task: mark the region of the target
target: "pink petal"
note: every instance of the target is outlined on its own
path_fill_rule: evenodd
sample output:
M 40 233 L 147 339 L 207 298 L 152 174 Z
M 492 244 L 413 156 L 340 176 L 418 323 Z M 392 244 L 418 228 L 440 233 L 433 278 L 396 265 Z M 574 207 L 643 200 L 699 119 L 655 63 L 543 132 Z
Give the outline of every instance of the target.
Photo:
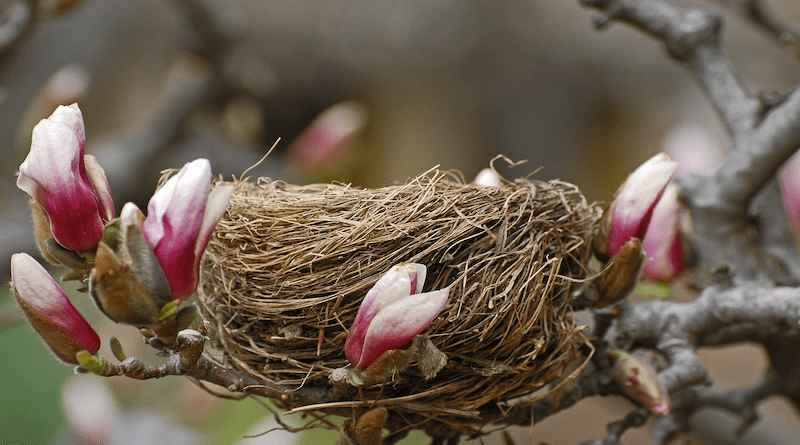
M 38 202 L 48 217 L 54 237 L 63 246 L 69 249 L 79 251 L 95 247 L 102 236 L 103 224 L 99 214 L 99 204 L 85 169 L 83 153 L 85 138 L 82 116 L 76 105 L 68 107 L 59 107 L 50 118 L 41 121 L 34 127 L 30 151 L 24 162 L 20 165 L 17 186 L 26 192 Z
M 786 212 L 795 232 L 800 234 L 800 153 L 792 156 L 784 165 L 779 174 L 779 176 L 783 199 Z
M 411 283 L 411 294 L 417 294 L 422 292 L 424 284 L 426 277 L 426 266 L 416 263 L 410 263 L 405 265 L 409 270 L 409 276 Z
M 29 255 L 24 253 L 18 253 L 11 256 L 12 286 L 17 295 L 38 315 L 65 333 L 74 341 L 93 354 L 100 349 L 100 338 L 94 330 L 75 308 L 61 288 L 44 268 L 33 258 Z
M 233 185 L 223 185 L 216 188 L 209 194 L 202 222 L 195 247 L 195 254 L 196 268 L 199 267 L 199 262 L 218 222 L 224 216 L 234 189 Z
M 678 166 L 677 162 L 671 161 L 667 155 L 659 153 L 640 166 L 628 177 L 618 193 L 613 204 L 611 227 L 608 242 L 608 255 L 613 256 L 632 237 L 642 238 L 647 228 L 654 208 L 674 174 Z
M 148 214 L 142 226 L 147 241 L 153 248 L 155 254 L 170 284 L 174 298 L 181 299 L 189 297 L 194 291 L 197 284 L 195 250 L 200 229 L 202 225 L 209 191 L 211 175 L 210 162 L 205 159 L 198 159 L 187 164 L 154 193 L 148 205 Z
M 366 112 L 363 106 L 356 102 L 349 101 L 338 103 L 323 111 L 307 128 L 297 139 L 289 149 L 288 155 L 291 160 L 306 168 L 313 168 L 317 167 L 341 154 L 341 150 L 349 140 L 361 130 L 366 125 Z
M 364 345 L 359 361 L 354 361 L 356 367 L 363 370 L 367 367 L 386 351 L 399 348 L 403 346 L 428 327 L 433 320 L 437 317 L 446 303 L 449 295 L 449 287 L 436 291 L 412 295 L 386 307 L 374 317 L 365 336 Z
M 84 155 L 84 162 L 89 181 L 92 185 L 100 207 L 102 210 L 100 217 L 105 222 L 109 221 L 115 217 L 115 211 L 109 183 L 104 171 L 95 157 L 91 155 Z
M 683 208 L 678 200 L 678 187 L 670 183 L 654 210 L 648 228 L 643 240 L 643 249 L 646 254 L 648 261 L 643 268 L 642 272 L 645 277 L 656 280 L 665 281 L 671 280 L 678 276 L 683 270 L 682 255 L 682 248 L 679 222 L 683 212 Z
M 702 127 L 692 124 L 685 124 L 674 129 L 666 136 L 663 145 L 663 151 L 679 164 L 677 175 L 688 173 L 709 174 L 715 170 L 722 162 L 724 155 L 719 145 L 708 131 Z
M 357 314 L 348 334 L 345 345 L 345 353 L 349 361 L 357 364 L 362 353 L 365 336 L 371 322 L 381 309 L 390 304 L 410 295 L 411 291 L 411 281 L 408 268 L 403 265 L 393 266 L 393 267 L 377 281 L 369 291 L 360 306 Z

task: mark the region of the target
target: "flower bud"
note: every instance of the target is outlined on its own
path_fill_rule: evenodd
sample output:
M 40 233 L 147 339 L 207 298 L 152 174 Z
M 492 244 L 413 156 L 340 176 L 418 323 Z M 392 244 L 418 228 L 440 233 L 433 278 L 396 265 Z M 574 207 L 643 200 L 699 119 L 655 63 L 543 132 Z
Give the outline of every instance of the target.
M 378 445 L 382 443 L 382 430 L 388 418 L 388 412 L 386 408 L 382 407 L 378 407 L 364 413 L 354 419 L 346 419 L 341 428 L 341 436 L 335 445 Z
M 502 187 L 502 180 L 499 174 L 494 170 L 490 168 L 483 168 L 478 174 L 473 182 L 473 184 L 486 187 Z
M 154 254 L 144 236 L 140 223 L 144 217 L 133 203 L 127 203 L 121 213 L 121 217 L 108 224 L 103 239 L 97 247 L 95 266 L 90 273 L 90 292 L 99 307 L 108 317 L 117 322 L 142 327 L 151 325 L 161 316 L 161 308 L 172 300 L 170 288 L 165 276 Z
M 438 315 L 448 300 L 449 288 L 420 294 L 426 275 L 426 267 L 420 264 L 407 264 L 395 266 L 375 283 L 370 290 L 361 305 L 348 335 L 345 346 L 345 352 L 349 361 L 360 370 L 364 370 L 386 351 L 403 347 L 430 324 Z
M 677 277 L 683 270 L 683 252 L 680 225 L 680 219 L 683 215 L 684 208 L 678 200 L 678 186 L 670 184 L 654 209 L 652 217 L 644 238 L 642 246 L 646 254 L 647 259 L 642 271 L 643 276 L 653 280 L 668 281 Z
M 93 354 L 100 349 L 100 339 L 96 332 L 74 307 L 64 292 L 43 267 L 29 255 L 24 253 L 13 254 L 11 261 L 12 287 L 18 302 L 29 322 L 57 357 L 67 363 L 78 364 L 76 353 L 86 350 Z
M 343 150 L 349 141 L 363 129 L 367 121 L 367 114 L 365 108 L 357 102 L 351 101 L 345 101 L 333 105 L 325 110 L 306 128 L 289 149 L 288 154 L 289 159 L 306 169 L 321 168 L 327 163 L 341 156 Z
M 613 256 L 607 269 L 601 277 L 597 287 L 599 295 L 599 299 L 595 307 L 602 308 L 615 303 L 625 298 L 633 291 L 638 281 L 644 258 L 641 241 L 637 238 L 632 238 Z
M 52 236 L 59 244 L 69 250 L 82 251 L 95 247 L 101 239 L 104 225 L 114 214 L 108 183 L 102 170 L 93 158 L 88 159 L 90 167 L 88 172 L 84 153 L 85 135 L 82 115 L 77 105 L 59 106 L 50 117 L 42 121 L 34 127 L 30 152 L 20 167 L 16 185 L 31 196 L 41 207 L 49 223 Z
M 642 239 L 644 235 L 652 215 L 653 210 L 678 167 L 678 163 L 671 160 L 664 153 L 659 153 L 637 168 L 619 188 L 609 208 L 605 211 L 600 230 L 595 239 L 595 252 L 604 259 L 614 256 L 629 239 L 634 238 Z
M 784 205 L 787 215 L 795 233 L 800 233 L 800 154 L 795 154 L 788 160 L 780 171 L 779 176 L 780 183 Z
M 646 362 L 638 357 L 632 356 L 623 351 L 616 350 L 609 352 L 616 361 L 615 370 L 615 378 L 629 396 L 656 415 L 663 416 L 669 414 L 670 410 L 668 398 L 652 367 Z
M 187 164 L 156 191 L 150 200 L 148 206 L 148 214 L 142 225 L 142 230 L 164 272 L 172 292 L 173 298 L 183 300 L 192 295 L 199 282 L 200 261 L 217 223 L 224 214 L 233 191 L 233 187 L 229 185 L 216 187 L 210 194 L 211 169 L 209 161 L 205 159 L 198 159 Z

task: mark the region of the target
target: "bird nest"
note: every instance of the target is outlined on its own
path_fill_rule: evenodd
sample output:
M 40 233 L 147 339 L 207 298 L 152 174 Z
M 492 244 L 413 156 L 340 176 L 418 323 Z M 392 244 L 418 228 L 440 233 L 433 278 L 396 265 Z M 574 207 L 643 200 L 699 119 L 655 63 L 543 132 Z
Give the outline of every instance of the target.
M 331 386 L 329 378 L 334 369 L 349 366 L 343 351 L 347 333 L 368 290 L 392 265 L 415 262 L 428 266 L 424 292 L 450 286 L 449 302 L 422 334 L 447 356 L 446 366 L 433 378 L 427 379 L 413 364 L 384 382 L 347 390 L 340 400 L 401 410 L 473 414 L 482 407 L 515 399 L 529 401 L 531 393 L 562 376 L 569 363 L 585 363 L 587 341 L 573 317 L 567 296 L 590 276 L 588 268 L 592 232 L 601 212 L 596 205 L 588 203 L 575 185 L 560 181 L 504 180 L 501 187 L 484 187 L 466 183 L 456 174 L 433 169 L 403 184 L 368 190 L 343 184 L 294 185 L 261 177 L 257 182 L 237 181 L 227 214 L 218 224 L 202 264 L 206 277 L 199 294 L 200 302 L 222 354 L 221 363 L 256 377 L 292 387 Z

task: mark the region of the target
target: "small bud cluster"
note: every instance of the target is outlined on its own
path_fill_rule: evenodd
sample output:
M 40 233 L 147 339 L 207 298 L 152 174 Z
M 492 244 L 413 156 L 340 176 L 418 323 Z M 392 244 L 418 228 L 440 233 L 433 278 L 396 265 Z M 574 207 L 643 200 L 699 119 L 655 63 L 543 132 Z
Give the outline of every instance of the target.
M 195 311 L 188 307 L 178 310 L 178 306 L 194 292 L 199 282 L 200 260 L 217 223 L 224 213 L 233 191 L 231 186 L 220 186 L 210 192 L 211 172 L 209 160 L 201 159 L 188 163 L 155 192 L 149 203 L 147 217 L 132 203 L 126 203 L 117 219 L 108 181 L 102 168 L 94 157 L 84 154 L 85 132 L 82 114 L 77 104 L 58 107 L 50 117 L 41 121 L 33 130 L 31 150 L 19 170 L 17 185 L 30 196 L 36 235 L 44 257 L 52 263 L 73 269 L 64 279 L 81 281 L 84 285 L 80 290 L 89 292 L 102 312 L 114 321 L 152 330 L 160 339 L 152 338 L 161 343 L 173 341 L 178 331 L 193 321 Z M 68 363 L 78 364 L 78 357 L 97 353 L 100 343 L 98 335 L 74 307 L 61 288 L 41 265 L 29 255 L 20 253 L 12 257 L 12 287 L 20 305 L 30 322 L 56 356 Z

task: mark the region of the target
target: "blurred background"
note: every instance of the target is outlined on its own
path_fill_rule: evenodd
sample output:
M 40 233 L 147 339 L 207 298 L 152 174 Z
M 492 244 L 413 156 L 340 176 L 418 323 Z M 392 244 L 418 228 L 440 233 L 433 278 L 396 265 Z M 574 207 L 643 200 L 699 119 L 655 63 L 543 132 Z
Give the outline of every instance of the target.
M 341 181 L 371 188 L 410 178 L 436 165 L 461 171 L 469 181 L 499 153 L 526 163 L 511 170 L 498 163 L 505 175 L 565 180 L 578 184 L 590 200 L 607 201 L 628 172 L 655 153 L 667 149 L 694 155 L 696 147 L 725 152 L 730 142 L 688 70 L 668 59 L 661 44 L 628 27 L 616 24 L 603 33 L 593 29 L 593 12 L 572 1 L 528 0 L 313 0 L 304 2 L 245 0 L 45 0 L 25 2 L 0 0 L 0 177 L 0 258 L 19 251 L 36 252 L 24 193 L 15 188 L 15 172 L 29 150 L 31 129 L 60 104 L 79 103 L 86 123 L 87 151 L 98 158 L 109 178 L 118 210 L 128 200 L 145 207 L 163 168 L 176 168 L 198 157 L 209 158 L 215 171 L 227 178 L 240 175 L 280 140 L 265 161 L 247 173 L 296 183 Z M 213 397 L 182 378 L 143 382 L 72 375 L 71 369 L 56 362 L 20 316 L 6 286 L 0 299 L 0 401 L 0 444 L 93 443 L 134 444 L 159 443 L 255 444 L 334 443 L 335 432 L 317 431 L 295 435 L 279 431 L 248 439 L 242 435 L 265 433 L 276 426 L 272 414 L 254 400 L 230 401 Z M 747 23 L 728 0 L 709 2 L 726 14 L 725 48 L 736 68 L 753 90 L 786 90 L 800 81 L 799 60 Z M 510 429 L 517 443 L 568 444 L 604 435 L 607 422 L 617 420 L 633 406 L 617 398 L 592 400 L 533 427 Z M 698 420 L 693 443 L 793 443 L 800 434 L 797 417 L 780 399 L 766 403 L 764 421 L 737 442 L 734 438 L 735 418 L 716 414 Z M 720 389 L 737 387 L 756 380 L 767 366 L 759 347 L 745 346 L 703 352 Z M 87 297 L 78 293 L 73 300 L 105 339 L 115 334 L 131 354 L 159 364 L 157 357 L 148 356 L 135 329 L 114 324 L 100 316 Z M 800 23 L 800 5 L 794 0 L 772 0 L 769 6 L 787 23 Z M 626 434 L 627 443 L 647 443 L 646 430 Z M 24 29 L 20 39 L 7 43 L 7 33 L 18 24 Z M 403 444 L 427 443 L 421 434 L 412 434 Z M 7 262 L 0 264 L 3 282 L 10 278 Z M 484 440 L 488 445 L 501 443 L 497 432 Z M 286 421 L 299 426 L 308 419 L 294 418 Z M 700 1 L 675 1 L 692 7 Z

